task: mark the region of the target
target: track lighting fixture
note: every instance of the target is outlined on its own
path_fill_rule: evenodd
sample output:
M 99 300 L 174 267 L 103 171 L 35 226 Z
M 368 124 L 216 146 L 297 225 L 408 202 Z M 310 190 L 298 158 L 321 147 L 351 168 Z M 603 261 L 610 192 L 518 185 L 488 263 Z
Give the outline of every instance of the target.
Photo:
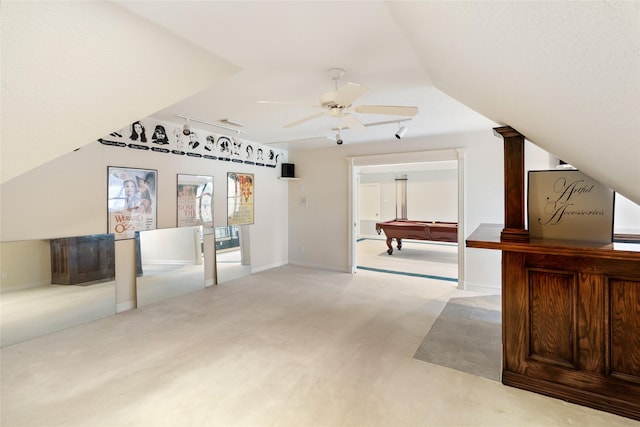
M 232 136 L 231 137 L 232 142 L 236 144 L 236 145 L 240 145 L 242 142 L 240 139 L 240 132 L 238 131 L 237 130 L 236 135 Z
M 337 145 L 341 145 L 343 144 L 343 140 L 342 139 L 340 133 L 337 133 L 336 136 L 336 141 Z
M 401 126 L 396 133 L 395 136 L 397 139 L 401 139 L 406 133 L 407 132 L 407 128 L 405 126 Z
M 184 119 L 186 122 L 183 128 L 183 134 L 188 135 L 191 133 L 190 124 L 191 121 L 203 124 L 214 127 L 236 132 L 238 135 L 242 133 L 248 133 L 247 131 L 231 127 L 209 122 L 205 121 L 176 114 L 175 116 L 179 118 Z M 227 120 L 226 123 L 233 124 Z M 242 125 L 237 123 L 233 123 L 235 125 Z

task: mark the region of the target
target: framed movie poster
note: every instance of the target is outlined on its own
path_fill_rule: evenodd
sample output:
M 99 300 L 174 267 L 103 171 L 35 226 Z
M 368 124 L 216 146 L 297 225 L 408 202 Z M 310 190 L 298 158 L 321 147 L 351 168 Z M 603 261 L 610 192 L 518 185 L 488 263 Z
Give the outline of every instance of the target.
M 177 174 L 177 227 L 190 227 L 202 225 L 205 234 L 209 234 L 213 233 L 213 176 L 208 176 L 181 174 Z
M 614 197 L 614 192 L 578 170 L 558 170 L 556 171 L 529 171 L 528 176 L 528 214 L 529 234 L 531 238 L 588 241 L 602 243 L 611 243 L 613 235 Z
M 157 195 L 156 191 L 157 175 L 156 170 L 115 167 L 109 166 L 108 171 L 108 233 L 113 233 L 116 239 L 127 239 L 136 237 L 134 232 L 155 229 L 157 221 Z
M 227 209 L 228 217 L 228 225 L 245 225 L 254 223 L 254 174 L 246 174 L 229 172 L 227 175 L 227 195 L 228 205 Z

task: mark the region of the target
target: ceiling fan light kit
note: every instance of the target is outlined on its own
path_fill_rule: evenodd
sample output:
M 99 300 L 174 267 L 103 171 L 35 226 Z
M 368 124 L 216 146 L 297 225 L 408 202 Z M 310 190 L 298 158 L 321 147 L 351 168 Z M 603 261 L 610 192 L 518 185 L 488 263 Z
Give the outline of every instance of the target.
M 366 105 L 359 105 L 353 106 L 354 101 L 367 92 L 367 88 L 361 85 L 354 83 L 347 83 L 341 87 L 337 85 L 345 74 L 345 70 L 341 68 L 331 68 L 328 72 L 329 76 L 334 82 L 334 90 L 325 93 L 320 96 L 320 105 L 316 106 L 322 108 L 322 112 L 307 116 L 284 125 L 285 128 L 294 127 L 311 120 L 324 116 L 328 116 L 340 119 L 341 123 L 338 129 L 349 129 L 362 131 L 368 126 L 352 113 L 384 115 L 411 117 L 415 116 L 418 112 L 418 108 L 414 106 Z M 390 120 L 389 123 L 397 123 L 410 119 L 400 119 L 398 120 Z M 406 127 L 403 132 L 395 135 L 399 140 L 406 132 Z M 338 133 L 337 139 L 339 145 L 343 142 Z

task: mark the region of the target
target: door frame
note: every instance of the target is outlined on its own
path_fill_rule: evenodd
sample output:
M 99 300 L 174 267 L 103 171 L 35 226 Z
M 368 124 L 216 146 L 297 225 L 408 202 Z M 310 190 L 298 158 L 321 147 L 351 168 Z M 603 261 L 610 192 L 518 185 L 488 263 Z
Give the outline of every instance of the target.
M 348 193 L 350 202 L 348 211 L 349 219 L 349 238 L 348 265 L 351 273 L 355 274 L 357 270 L 356 245 L 358 222 L 358 197 L 359 173 L 362 166 L 404 165 L 457 160 L 458 212 L 458 289 L 465 289 L 465 273 L 464 256 L 465 248 L 464 244 L 465 204 L 465 149 L 460 148 L 453 149 L 400 153 L 366 156 L 350 157 L 346 159 L 348 163 Z

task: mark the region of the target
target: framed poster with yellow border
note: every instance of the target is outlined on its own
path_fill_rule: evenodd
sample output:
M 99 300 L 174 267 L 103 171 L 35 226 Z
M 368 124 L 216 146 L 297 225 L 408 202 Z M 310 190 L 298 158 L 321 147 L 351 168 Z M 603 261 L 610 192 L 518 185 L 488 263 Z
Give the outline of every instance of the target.
M 239 225 L 246 225 L 254 223 L 254 175 L 241 173 L 227 172 L 227 219 L 228 226 Z

